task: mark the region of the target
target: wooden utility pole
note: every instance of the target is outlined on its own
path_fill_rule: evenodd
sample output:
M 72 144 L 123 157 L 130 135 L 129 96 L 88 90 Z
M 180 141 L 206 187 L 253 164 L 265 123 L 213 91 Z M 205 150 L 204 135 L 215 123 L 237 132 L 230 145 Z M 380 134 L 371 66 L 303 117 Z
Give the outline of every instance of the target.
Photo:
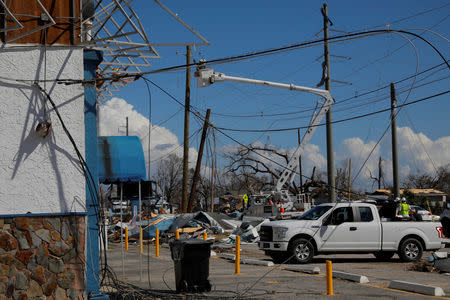
M 393 173 L 393 193 L 395 198 L 399 197 L 400 193 L 399 189 L 398 166 L 397 140 L 397 136 L 396 115 L 396 108 L 397 104 L 395 92 L 395 87 L 393 83 L 390 84 L 391 107 L 391 125 L 392 147 L 392 151 Z
M 381 180 L 383 175 L 382 174 L 382 160 L 380 155 L 378 165 L 378 189 L 381 189 Z
M 126 117 L 126 136 L 129 136 L 129 128 L 128 117 Z
M 332 109 L 331 105 L 326 115 L 326 125 L 327 147 L 327 163 L 328 185 L 329 193 L 331 202 L 336 202 L 335 186 L 334 163 L 333 141 L 332 122 Z M 323 22 L 324 41 L 324 46 L 325 72 L 325 86 L 326 90 L 331 91 L 330 80 L 330 68 L 329 53 L 328 30 L 328 25 L 329 21 L 328 16 L 327 4 L 325 3 L 322 8 Z
M 210 185 L 210 194 L 211 202 L 210 211 L 213 212 L 214 210 L 214 159 L 212 159 L 211 176 Z
M 188 180 L 189 146 L 189 123 L 190 101 L 190 68 L 189 66 L 191 62 L 191 50 L 190 45 L 186 45 L 186 81 L 185 104 L 184 131 L 184 141 L 183 164 L 183 178 L 182 201 L 182 212 L 185 213 L 187 212 L 188 204 Z
M 200 174 L 201 164 L 206 135 L 209 122 L 210 113 L 210 109 L 207 109 L 204 123 L 202 131 L 201 141 L 200 144 L 198 154 L 195 171 L 194 173 L 192 185 L 189 199 L 188 208 L 188 212 L 192 212 L 194 200 L 195 199 L 196 187 L 198 179 Z
M 302 166 L 301 155 L 299 155 L 299 167 L 300 183 L 299 181 L 300 185 L 300 191 L 303 192 L 303 181 L 302 176 L 303 178 L 302 171 Z M 300 129 L 298 129 L 298 140 L 299 146 L 301 142 L 301 138 Z
M 350 201 L 351 197 L 351 158 L 349 158 L 349 167 L 348 188 L 348 201 Z

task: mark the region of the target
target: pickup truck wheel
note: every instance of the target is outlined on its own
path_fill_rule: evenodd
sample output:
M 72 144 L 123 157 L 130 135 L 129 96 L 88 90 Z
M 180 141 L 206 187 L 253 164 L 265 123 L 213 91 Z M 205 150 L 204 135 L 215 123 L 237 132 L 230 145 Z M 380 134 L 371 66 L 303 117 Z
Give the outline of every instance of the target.
M 405 240 L 404 240 L 400 246 L 399 251 L 399 255 L 402 261 L 409 262 L 416 261 L 420 259 L 422 257 L 423 249 L 422 245 L 417 239 L 413 238 L 409 238 Z
M 377 252 L 373 253 L 375 257 L 379 260 L 384 261 L 391 259 L 395 253 L 396 252 L 392 252 L 380 251 L 381 252 Z
M 309 240 L 302 238 L 300 238 L 293 241 L 289 248 L 289 255 L 293 258 L 291 259 L 293 263 L 298 263 L 302 264 L 309 263 L 312 259 L 314 255 L 314 247 Z

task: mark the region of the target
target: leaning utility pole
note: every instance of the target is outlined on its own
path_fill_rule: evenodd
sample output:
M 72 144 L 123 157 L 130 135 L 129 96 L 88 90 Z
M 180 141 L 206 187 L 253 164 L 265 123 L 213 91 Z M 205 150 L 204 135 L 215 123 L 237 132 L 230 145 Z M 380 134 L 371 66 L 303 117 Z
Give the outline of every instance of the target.
M 334 163 L 333 141 L 332 122 L 332 115 L 331 104 L 328 111 L 326 114 L 326 125 L 327 147 L 327 164 L 328 184 L 330 199 L 331 203 L 336 201 L 335 188 Z M 324 3 L 321 11 L 323 16 L 324 46 L 325 72 L 325 86 L 326 90 L 331 91 L 330 82 L 330 68 L 329 53 L 328 30 L 328 23 L 329 21 L 328 16 L 327 5 L 328 4 Z
M 397 104 L 395 92 L 395 87 L 393 83 L 390 84 L 391 107 L 391 125 L 392 147 L 392 151 L 393 173 L 393 191 L 394 197 L 399 197 L 400 193 L 399 189 L 398 166 L 397 140 L 397 136 L 396 115 L 396 108 Z
M 210 208 L 210 212 L 214 212 L 214 158 L 212 158 L 211 169 L 210 189 L 210 201 L 211 199 Z
M 206 136 L 208 126 L 209 122 L 210 113 L 210 109 L 207 109 L 204 124 L 203 126 L 201 140 L 199 148 L 196 166 L 193 178 L 191 190 L 188 205 L 188 213 L 192 212 L 195 197 L 196 189 L 197 182 L 200 174 L 201 164 Z
M 183 164 L 183 178 L 182 201 L 182 212 L 185 213 L 187 212 L 188 204 L 188 171 L 189 141 L 189 122 L 190 100 L 190 68 L 189 66 L 191 62 L 191 50 L 190 45 L 187 45 L 186 50 L 186 81 L 185 104 L 184 131 L 184 141 Z
M 300 182 L 299 180 L 300 187 L 300 191 L 303 192 L 303 183 L 302 166 L 301 155 L 299 155 L 299 172 Z M 301 143 L 301 138 L 300 129 L 298 129 L 298 140 L 299 146 Z

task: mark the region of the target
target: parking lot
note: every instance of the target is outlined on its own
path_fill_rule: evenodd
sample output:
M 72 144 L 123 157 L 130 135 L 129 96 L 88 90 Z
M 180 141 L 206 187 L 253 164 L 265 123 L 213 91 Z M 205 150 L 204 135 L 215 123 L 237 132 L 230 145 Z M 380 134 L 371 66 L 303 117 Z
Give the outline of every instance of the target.
M 234 262 L 216 256 L 210 258 L 209 277 L 214 289 L 208 293 L 192 295 L 191 299 L 203 296 L 210 298 L 281 299 L 315 299 L 330 298 L 326 294 L 325 261 L 330 259 L 333 263 L 333 271 L 340 271 L 367 276 L 369 283 L 361 284 L 335 278 L 333 281 L 335 298 L 342 299 L 367 299 L 371 298 L 394 299 L 422 299 L 431 298 L 450 299 L 445 297 L 434 297 L 410 292 L 395 290 L 387 287 L 392 280 L 399 280 L 439 287 L 443 289 L 446 295 L 450 297 L 450 276 L 446 274 L 440 274 L 436 272 L 421 272 L 411 270 L 413 263 L 402 263 L 396 255 L 392 260 L 385 262 L 377 261 L 371 254 L 347 255 L 339 255 L 317 256 L 310 265 L 320 267 L 320 274 L 309 274 L 284 270 L 282 266 L 269 267 L 253 265 L 241 264 L 241 275 L 234 275 Z M 113 269 L 119 279 L 146 289 L 167 293 L 173 298 L 175 287 L 175 278 L 173 264 L 167 244 L 161 246 L 160 257 L 155 257 L 155 249 L 153 244 L 144 246 L 144 253 L 139 258 L 139 252 L 136 245 L 130 245 L 130 249 L 125 252 L 125 258 L 122 270 L 121 249 L 120 244 L 111 244 L 108 253 L 108 263 Z M 242 249 L 242 257 L 264 259 L 269 260 L 254 244 L 243 244 Z M 424 258 L 431 254 L 426 252 Z M 449 252 L 448 248 L 442 250 Z M 142 269 L 138 268 L 141 263 Z

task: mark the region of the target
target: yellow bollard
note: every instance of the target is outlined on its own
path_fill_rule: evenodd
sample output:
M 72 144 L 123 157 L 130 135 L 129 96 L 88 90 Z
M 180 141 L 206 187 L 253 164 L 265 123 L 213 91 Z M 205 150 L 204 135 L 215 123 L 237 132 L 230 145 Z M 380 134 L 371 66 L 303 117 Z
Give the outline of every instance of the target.
M 179 229 L 177 229 L 176 232 L 176 239 L 178 240 L 180 238 Z
M 332 272 L 332 262 L 329 260 L 327 260 L 326 263 L 326 277 L 327 291 L 327 295 L 334 295 L 333 290 Z
M 160 229 L 156 228 L 155 236 L 156 248 L 156 255 L 154 256 L 159 257 L 159 230 Z
M 240 275 L 240 236 L 237 235 L 236 237 L 236 241 L 235 250 L 236 250 L 235 257 L 235 271 L 234 275 Z
M 206 230 L 203 234 L 203 240 L 205 240 L 206 242 L 207 238 L 207 233 Z
M 141 226 L 140 231 L 140 253 L 143 253 L 143 229 Z
M 128 250 L 128 227 L 126 227 L 125 230 L 125 250 Z

